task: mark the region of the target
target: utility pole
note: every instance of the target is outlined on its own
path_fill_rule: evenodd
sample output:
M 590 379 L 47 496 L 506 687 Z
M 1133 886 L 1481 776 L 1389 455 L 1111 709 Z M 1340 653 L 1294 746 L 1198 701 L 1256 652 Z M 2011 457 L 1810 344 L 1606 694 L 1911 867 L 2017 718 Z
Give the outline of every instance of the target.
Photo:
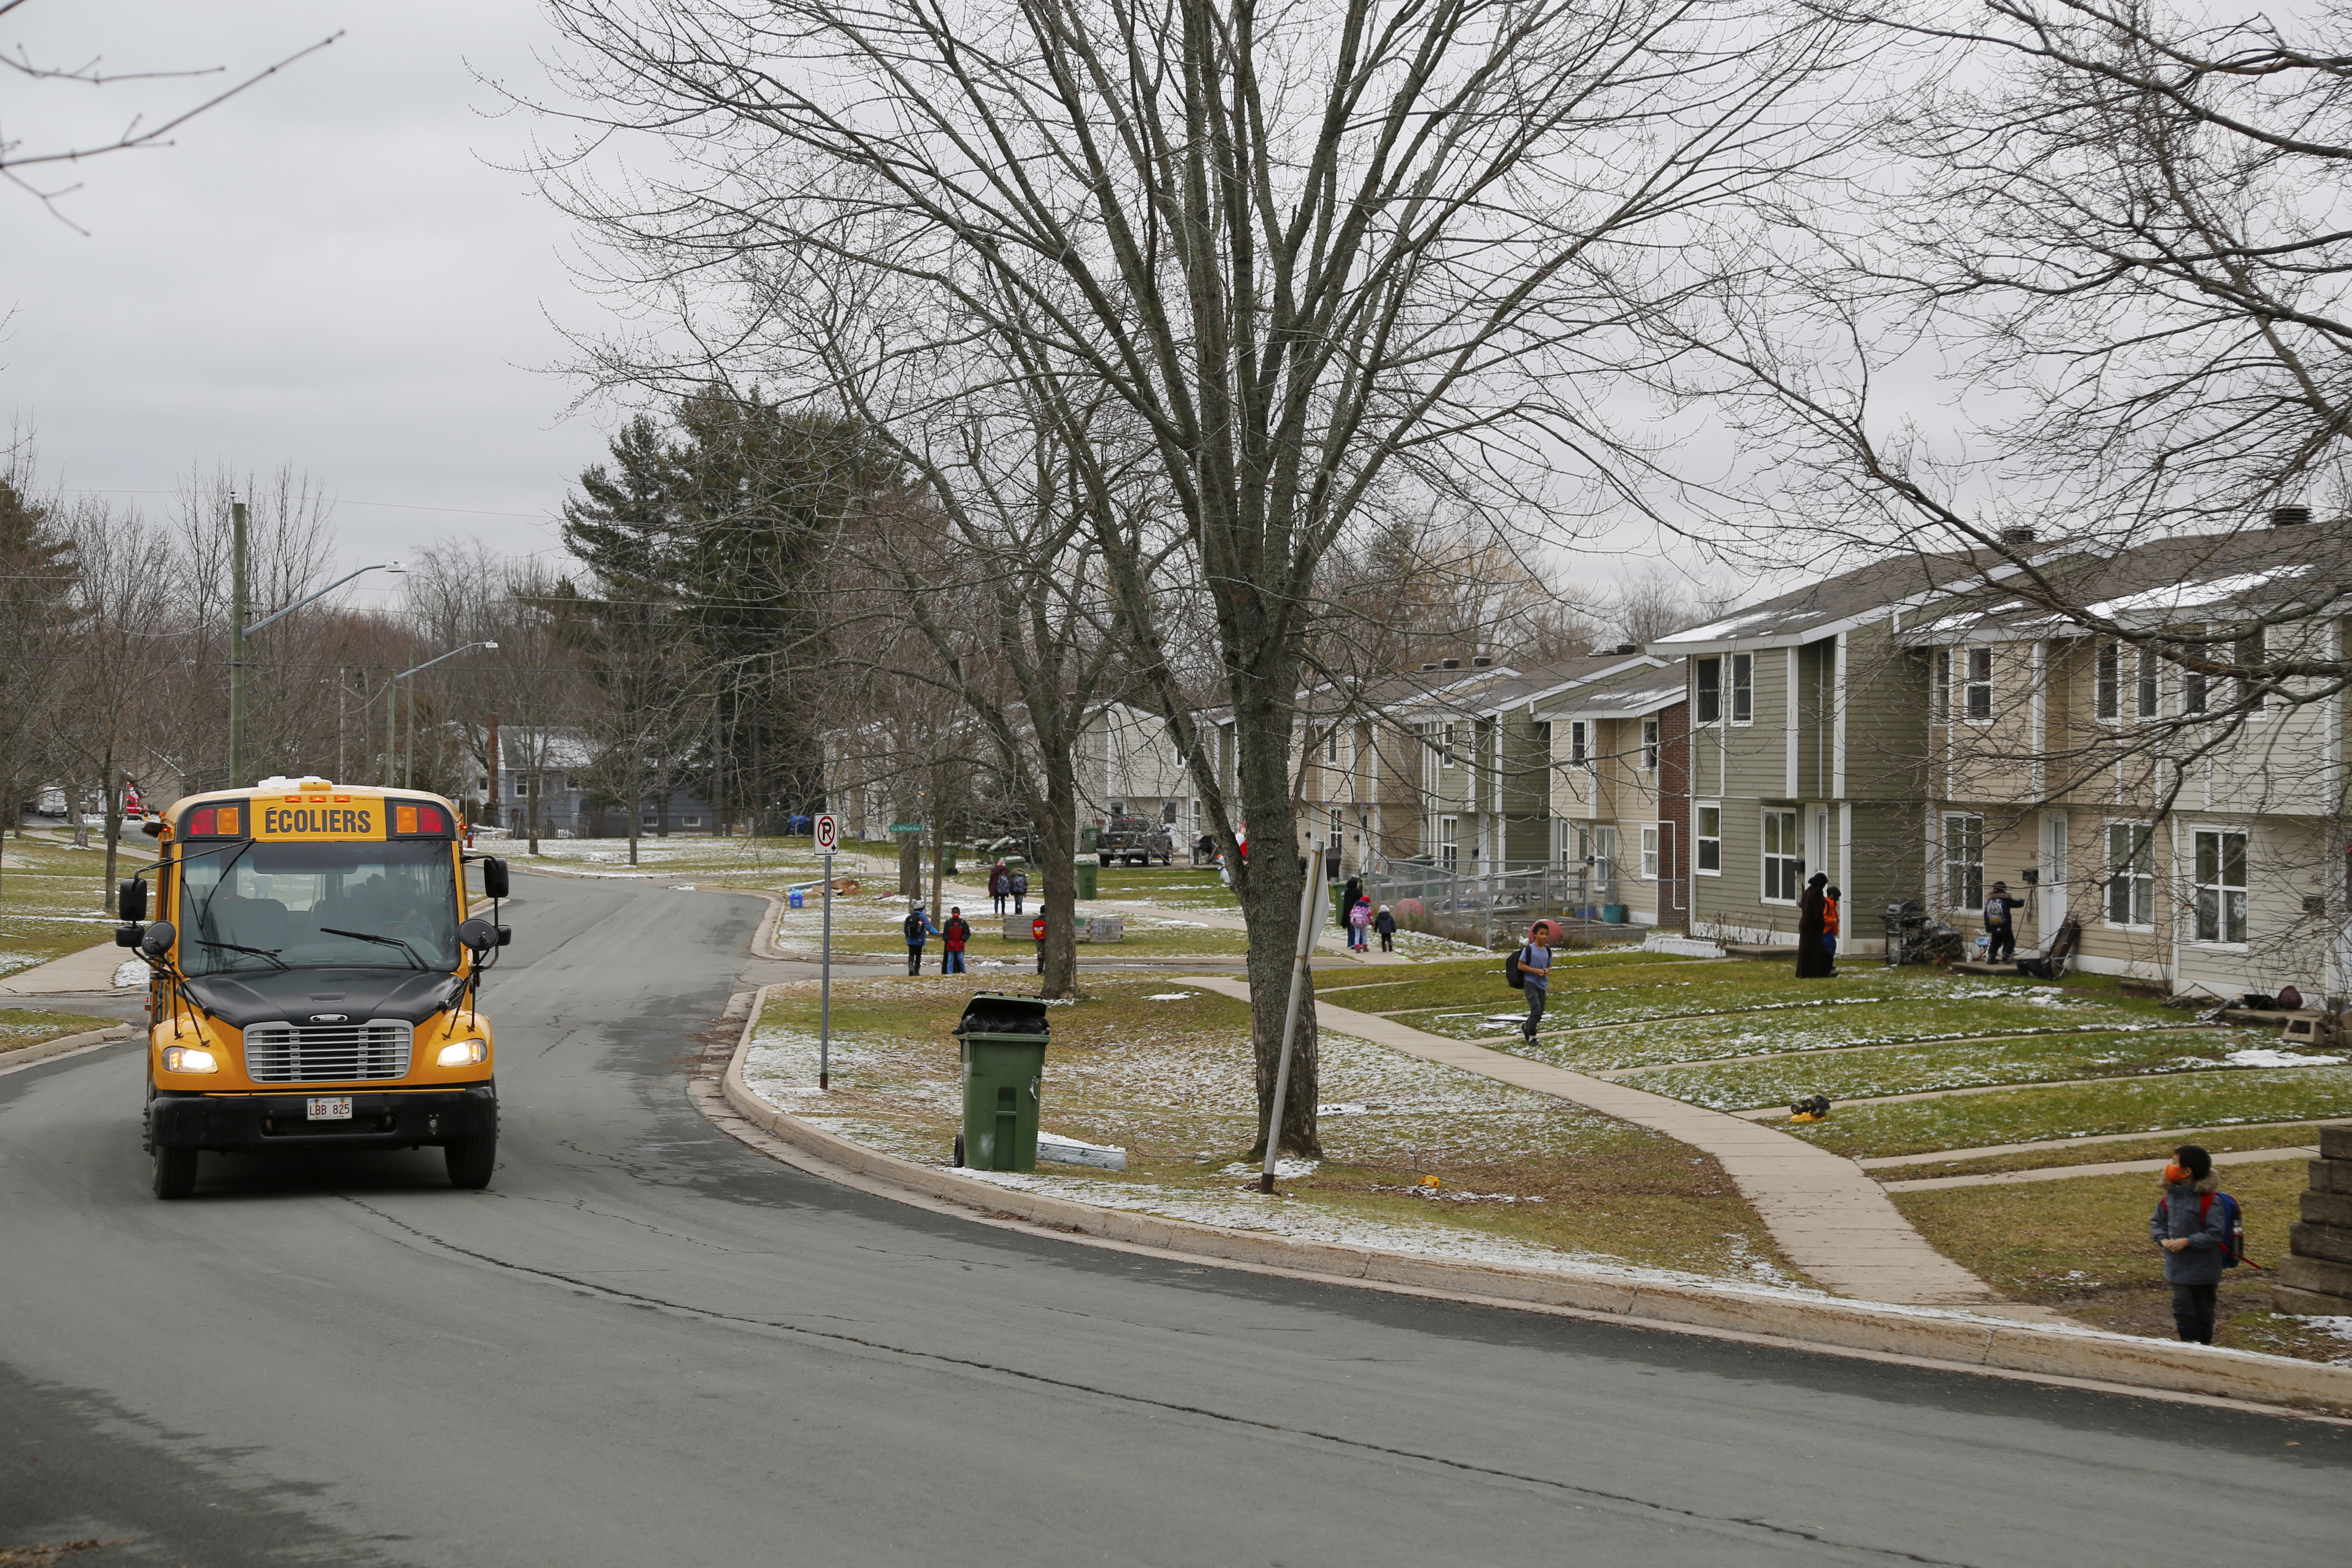
M 244 501 L 232 499 L 232 618 L 230 630 L 229 752 L 229 786 L 241 788 L 246 784 L 245 761 L 245 641 L 248 611 L 247 568 L 247 507 Z

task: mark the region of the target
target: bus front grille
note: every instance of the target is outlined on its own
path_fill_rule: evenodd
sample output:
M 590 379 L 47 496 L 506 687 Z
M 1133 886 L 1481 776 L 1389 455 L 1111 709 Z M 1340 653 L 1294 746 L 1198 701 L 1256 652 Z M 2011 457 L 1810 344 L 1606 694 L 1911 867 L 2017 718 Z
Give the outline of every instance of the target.
M 401 1079 L 409 1071 L 413 1044 L 414 1026 L 399 1020 L 377 1020 L 362 1023 L 331 1025 L 298 1025 L 287 1022 L 255 1024 L 243 1031 L 247 1075 L 254 1082 L 284 1083 L 321 1082 Z

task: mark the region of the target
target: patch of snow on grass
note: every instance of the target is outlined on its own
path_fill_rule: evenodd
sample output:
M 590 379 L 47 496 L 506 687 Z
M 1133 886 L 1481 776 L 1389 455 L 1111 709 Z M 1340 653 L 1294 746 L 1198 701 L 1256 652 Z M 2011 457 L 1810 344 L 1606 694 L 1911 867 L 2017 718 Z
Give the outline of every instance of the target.
M 2232 1052 L 2223 1059 L 2227 1065 L 2240 1067 L 2279 1068 L 2341 1064 L 2347 1058 L 2338 1056 L 2307 1055 L 2275 1048 L 2253 1047 Z
M 1321 1161 L 1289 1158 L 1277 1160 L 1276 1170 L 1276 1178 L 1299 1178 L 1314 1173 Z M 1262 1165 L 1243 1162 L 1235 1162 L 1223 1166 L 1222 1173 L 1234 1176 L 1250 1176 L 1262 1174 Z
M 1146 996 L 1145 1001 L 1162 1002 L 1191 999 L 1199 994 L 1186 992 L 1154 994 Z

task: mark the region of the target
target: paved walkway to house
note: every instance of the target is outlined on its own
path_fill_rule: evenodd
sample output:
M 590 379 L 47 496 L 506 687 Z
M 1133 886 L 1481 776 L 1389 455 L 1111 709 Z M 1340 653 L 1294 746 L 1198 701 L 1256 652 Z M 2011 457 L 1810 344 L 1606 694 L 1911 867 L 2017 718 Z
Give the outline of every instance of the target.
M 1318 1017 L 1328 1029 L 1560 1100 L 1664 1133 L 1715 1156 L 1759 1215 L 1787 1258 L 1825 1289 L 1857 1299 L 1900 1303 L 1969 1303 L 2006 1315 L 2055 1317 L 2044 1309 L 2000 1303 L 1984 1281 L 1935 1250 L 1898 1212 L 1882 1185 L 1848 1160 L 1769 1128 L 1645 1091 L 1421 1031 L 1381 1016 L 1318 1002 Z M 1203 975 L 1185 982 L 1245 1000 L 1250 994 L 1245 980 Z
M 0 977 L 0 995 L 46 995 L 68 993 L 114 992 L 113 976 L 121 964 L 136 955 L 116 946 L 110 939 L 105 943 Z
M 2233 1123 L 2224 1128 L 2208 1127 L 2176 1128 L 2056 1140 L 2046 1140 L 1858 1159 L 1855 1163 L 1865 1171 L 1954 1162 L 2014 1153 L 2053 1152 L 2060 1149 L 2165 1139 L 2179 1142 L 2200 1142 L 2204 1137 L 2224 1133 L 2236 1137 L 2269 1125 L 2284 1129 L 2317 1126 L 2352 1125 L 2348 1122 L 2332 1119 L 2299 1119 L 2272 1123 Z
M 1889 1181 L 1882 1184 L 1887 1192 L 1914 1192 L 1959 1187 L 2031 1183 L 2121 1173 L 2159 1173 L 2169 1164 L 2168 1157 L 2137 1161 L 2116 1162 L 1967 1175 Z M 2308 1145 L 2211 1154 L 2215 1166 L 2320 1157 L 2317 1143 Z

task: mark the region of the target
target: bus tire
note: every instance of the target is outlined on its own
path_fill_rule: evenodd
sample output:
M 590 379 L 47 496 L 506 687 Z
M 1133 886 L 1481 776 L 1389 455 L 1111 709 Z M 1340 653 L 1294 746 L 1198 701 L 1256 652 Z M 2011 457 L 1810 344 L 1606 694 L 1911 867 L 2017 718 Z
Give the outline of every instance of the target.
M 476 1137 L 452 1141 L 445 1146 L 445 1156 L 448 1176 L 453 1186 L 464 1190 L 483 1190 L 489 1184 L 496 1163 L 497 1141 L 495 1132 Z
M 151 1175 L 153 1196 L 163 1200 L 174 1200 L 190 1196 L 195 1184 L 198 1150 L 193 1147 L 166 1146 L 158 1144 L 151 1147 Z

